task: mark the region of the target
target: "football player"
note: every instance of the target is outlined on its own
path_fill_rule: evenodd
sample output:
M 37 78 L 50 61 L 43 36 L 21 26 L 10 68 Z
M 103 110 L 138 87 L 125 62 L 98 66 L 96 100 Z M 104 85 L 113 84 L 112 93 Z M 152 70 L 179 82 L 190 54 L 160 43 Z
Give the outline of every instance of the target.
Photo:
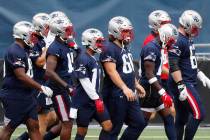
M 178 29 L 179 31 L 179 36 L 177 42 L 169 52 L 169 56 L 170 72 L 172 76 L 169 81 L 169 88 L 175 98 L 176 116 L 175 123 L 177 135 L 177 140 L 182 140 L 184 131 L 185 132 L 184 139 L 188 140 L 192 140 L 197 130 L 199 125 L 204 118 L 205 114 L 205 110 L 196 86 L 198 73 L 197 65 L 197 61 L 195 55 L 195 48 L 193 44 L 193 38 L 198 36 L 200 30 L 202 26 L 202 18 L 199 13 L 193 10 L 187 10 L 182 13 L 179 19 L 179 23 L 180 25 Z M 185 124 L 187 126 L 184 128 Z
M 72 75 L 73 69 L 73 52 L 71 48 L 69 48 L 68 44 L 68 40 L 72 38 L 73 32 L 73 26 L 70 20 L 66 17 L 60 17 L 50 23 L 50 30 L 55 36 L 56 34 L 55 39 L 48 49 L 47 51 L 46 58 L 47 58 L 46 63 L 46 75 L 49 79 L 49 83 L 48 84 L 52 89 L 54 91 L 54 95 L 52 98 L 54 108 L 58 117 L 61 121 L 62 129 L 61 127 L 60 138 L 62 140 L 68 140 L 71 138 L 72 120 L 69 115 L 70 111 L 70 105 L 71 101 L 69 95 L 72 95 L 73 87 Z
M 7 50 L 4 57 L 4 78 L 0 96 L 4 107 L 5 114 L 4 121 L 5 125 L 0 133 L 0 140 L 9 140 L 12 134 L 15 130 L 21 123 L 25 123 L 27 127 L 29 134 L 31 140 L 38 140 L 42 139 L 41 135 L 39 131 L 39 125 L 37 116 L 36 99 L 34 94 L 33 96 L 33 89 L 39 90 L 41 94 L 45 93 L 48 97 L 52 97 L 53 91 L 49 87 L 41 85 L 37 82 L 33 80 L 33 72 L 31 59 L 29 57 L 29 51 L 30 47 L 32 47 L 36 44 L 38 40 L 35 34 L 33 26 L 30 22 L 24 21 L 20 21 L 14 25 L 13 30 L 13 36 L 15 41 Z
M 103 85 L 102 94 L 105 99 L 105 103 L 107 106 L 113 125 L 113 127 L 110 133 L 106 133 L 103 129 L 100 135 L 102 139 L 107 140 L 111 139 L 113 140 L 117 140 L 118 136 L 120 132 L 124 122 L 128 125 L 121 137 L 122 140 L 136 140 L 139 136 L 145 125 L 146 124 L 142 113 L 139 107 L 139 103 L 137 100 L 137 96 L 134 91 L 137 90 L 140 95 L 144 95 L 145 93 L 144 89 L 139 84 L 136 79 L 134 71 L 133 58 L 131 53 L 129 49 L 129 45 L 133 39 L 133 27 L 130 21 L 126 17 L 118 16 L 113 18 L 109 22 L 108 28 L 109 38 L 109 42 L 106 44 L 104 52 L 103 51 L 100 57 L 100 60 L 103 66 L 105 72 L 105 76 Z
M 176 27 L 174 25 L 170 24 L 166 24 L 161 26 L 158 30 L 158 34 L 160 34 L 154 40 L 149 43 L 143 48 L 142 48 L 140 56 L 141 62 L 140 60 L 142 75 L 141 80 L 140 80 L 142 85 L 146 91 L 146 96 L 143 101 L 141 105 L 141 108 L 144 112 L 146 121 L 149 121 L 150 117 L 152 114 L 152 112 L 158 112 L 162 118 L 164 122 L 165 131 L 169 140 L 176 140 L 176 136 L 174 123 L 174 119 L 169 109 L 172 105 L 173 102 L 172 99 L 162 85 L 160 77 L 161 75 L 162 65 L 162 61 L 163 57 L 161 53 L 162 48 L 163 49 L 169 49 L 177 39 L 178 35 L 178 31 Z
M 143 43 L 143 44 L 142 48 L 148 44 L 148 43 L 152 41 L 157 37 L 159 36 L 158 29 L 163 25 L 169 23 L 171 23 L 171 19 L 169 15 L 166 11 L 160 10 L 156 10 L 152 12 L 151 12 L 149 16 L 148 17 L 149 28 L 151 28 L 151 32 L 145 39 Z M 161 84 L 167 92 L 168 88 L 167 81 L 168 81 L 169 73 L 168 54 L 167 48 L 162 48 L 161 51 L 161 55 L 163 56 L 162 63 L 161 80 Z M 172 107 L 170 109 L 173 115 L 174 117 L 175 115 L 175 109 L 173 104 Z M 150 118 L 150 120 L 154 118 L 156 113 L 157 112 L 153 112 Z M 141 78 L 141 64 L 139 64 L 139 72 Z M 140 103 L 142 103 L 144 102 L 144 98 L 140 98 Z
M 77 104 L 78 111 L 77 116 L 76 123 L 77 121 L 77 132 L 75 140 L 84 140 L 84 138 L 87 132 L 88 126 L 90 122 L 93 118 L 97 120 L 100 124 L 102 127 L 104 131 L 108 132 L 112 129 L 112 124 L 107 110 L 103 103 L 102 97 L 99 94 L 101 82 L 101 77 L 102 71 L 101 67 L 98 63 L 96 58 L 94 56 L 97 52 L 98 54 L 102 52 L 104 39 L 102 32 L 97 29 L 93 28 L 91 28 L 86 30 L 82 33 L 82 44 L 85 48 L 86 46 L 86 51 L 82 53 L 81 52 L 75 61 L 75 67 L 74 74 L 76 78 L 79 82 L 78 86 L 76 88 L 76 92 L 75 96 L 73 96 L 72 100 L 73 104 Z
M 45 84 L 46 80 L 45 81 L 44 74 L 45 72 L 44 67 L 46 60 L 46 53 L 47 49 L 46 44 L 46 37 L 48 36 L 50 19 L 49 15 L 45 13 L 37 13 L 33 18 L 32 23 L 35 29 L 36 35 L 38 37 L 38 41 L 35 45 L 30 52 L 30 57 L 32 61 L 34 75 L 33 79 L 41 84 Z M 53 125 L 56 121 L 56 116 L 55 112 L 52 108 L 52 100 L 43 94 L 41 94 L 36 90 L 34 90 L 34 94 L 36 95 L 38 104 L 38 116 L 39 124 L 40 128 L 39 129 L 42 136 L 46 133 L 46 131 L 47 127 Z M 18 138 L 21 140 L 28 140 L 28 136 L 29 137 L 27 132 L 25 132 Z

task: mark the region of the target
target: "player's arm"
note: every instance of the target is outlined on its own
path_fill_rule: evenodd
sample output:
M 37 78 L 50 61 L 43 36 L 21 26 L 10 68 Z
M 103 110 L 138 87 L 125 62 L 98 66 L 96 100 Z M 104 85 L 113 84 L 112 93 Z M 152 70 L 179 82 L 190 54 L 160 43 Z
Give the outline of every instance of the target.
M 18 67 L 20 68 L 16 68 L 14 71 L 15 75 L 16 75 L 17 79 L 21 80 L 25 85 L 29 87 L 34 88 L 40 91 L 42 90 L 41 87 L 41 85 L 32 79 L 27 75 L 26 76 L 25 69 L 26 68 Z
M 135 89 L 137 90 L 137 94 L 138 93 L 140 98 L 141 98 L 145 97 L 146 93 L 146 92 L 143 87 L 139 84 L 139 82 L 135 77 Z
M 27 75 L 26 76 L 25 69 L 26 68 L 19 67 L 15 69 L 14 68 L 14 72 L 17 78 L 18 79 L 22 81 L 26 86 L 37 89 L 37 90 L 41 91 L 49 97 L 51 97 L 53 93 L 53 91 L 48 87 L 41 85 L 32 79 Z M 18 82 L 17 84 L 19 84 Z
M 104 105 L 102 99 L 100 99 L 94 87 L 95 87 L 92 83 L 89 78 L 85 77 L 87 78 L 80 78 L 79 80 L 83 88 L 89 97 L 91 99 L 95 101 L 95 103 L 96 109 L 98 113 L 103 113 L 104 111 Z
M 47 58 L 46 63 L 46 73 L 45 73 L 48 78 L 54 81 L 60 85 L 66 88 L 68 88 L 68 85 L 64 80 L 63 81 L 55 71 L 57 64 L 58 59 L 57 57 L 53 55 L 49 55 Z
M 43 67 L 45 65 L 46 61 L 46 53 L 47 49 L 48 48 L 44 47 L 42 49 L 42 54 L 36 59 L 35 64 L 39 67 Z
M 157 79 L 157 78 L 154 73 L 155 69 L 155 63 L 151 61 L 146 61 L 144 62 L 145 74 L 146 76 L 149 81 L 150 84 L 158 91 L 162 89 L 162 87 L 159 83 Z
M 122 89 L 123 93 L 124 93 L 128 100 L 128 101 L 132 101 L 136 100 L 136 97 L 134 95 L 132 90 L 127 87 L 127 86 L 121 78 L 119 74 L 116 69 L 116 64 L 113 62 L 104 62 L 103 65 L 106 72 L 109 76 L 114 84 L 121 89 Z
M 170 72 L 174 80 L 177 85 L 179 92 L 180 96 L 179 94 L 179 100 L 183 101 L 187 99 L 187 96 L 188 94 L 186 86 L 183 81 L 181 71 L 179 67 L 179 64 L 181 52 L 180 50 L 175 48 L 176 49 L 169 50 L 169 60 Z
M 159 83 L 157 78 L 154 73 L 155 69 L 155 62 L 150 61 L 146 60 L 144 63 L 145 70 L 145 74 L 148 80 L 149 80 L 149 84 L 151 84 L 158 92 L 161 97 L 162 102 L 163 102 L 165 107 L 171 107 L 172 105 L 172 100 L 171 98 L 167 93 L 163 87 L 162 89 L 162 87 Z

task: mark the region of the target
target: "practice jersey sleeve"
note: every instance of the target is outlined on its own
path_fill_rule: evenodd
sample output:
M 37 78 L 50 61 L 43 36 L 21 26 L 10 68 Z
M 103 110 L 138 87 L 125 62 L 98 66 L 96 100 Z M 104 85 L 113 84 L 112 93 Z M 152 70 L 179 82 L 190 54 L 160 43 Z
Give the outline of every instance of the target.
M 102 52 L 100 56 L 100 60 L 102 63 L 107 62 L 111 62 L 116 63 L 116 55 L 114 51 L 115 50 L 108 47 L 103 51 L 105 52 Z
M 74 67 L 75 69 L 73 73 L 74 73 L 75 78 L 81 79 L 82 78 L 86 78 L 87 77 L 88 79 L 88 73 L 87 72 L 88 66 L 87 59 L 86 59 L 80 55 L 75 61 Z
M 140 61 L 150 61 L 155 62 L 157 58 L 157 49 L 154 47 L 152 47 L 148 45 L 144 47 L 142 53 L 142 59 L 144 59 Z
M 46 56 L 52 55 L 58 57 L 58 58 L 61 57 L 61 53 L 59 47 L 60 46 L 52 45 L 51 47 L 51 44 L 49 48 L 48 48 Z
M 6 59 L 7 59 L 7 61 L 9 64 L 13 69 L 20 68 L 26 68 L 27 62 L 26 61 L 26 57 L 24 53 L 18 52 L 15 53 L 13 52 L 14 53 L 10 52 L 9 53 Z

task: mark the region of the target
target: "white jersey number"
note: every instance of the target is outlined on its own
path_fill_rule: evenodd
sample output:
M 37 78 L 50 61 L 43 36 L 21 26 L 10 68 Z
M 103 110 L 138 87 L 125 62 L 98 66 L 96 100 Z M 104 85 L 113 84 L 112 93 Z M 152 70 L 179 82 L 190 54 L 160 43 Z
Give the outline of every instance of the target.
M 72 52 L 67 54 L 68 62 L 68 70 L 69 68 L 68 72 L 71 73 L 72 73 L 74 69 L 73 66 L 74 57 Z
M 194 53 L 195 49 L 196 48 L 192 45 L 191 47 L 190 45 L 190 60 L 192 69 L 197 69 L 197 60 Z
M 33 78 L 33 73 L 32 62 L 30 58 L 28 58 L 28 71 L 26 72 L 26 76 L 27 75 L 31 78 Z
M 123 65 L 123 73 L 127 74 L 133 72 L 134 71 L 134 67 L 133 62 L 132 54 L 128 53 L 129 54 L 124 54 L 122 55 Z

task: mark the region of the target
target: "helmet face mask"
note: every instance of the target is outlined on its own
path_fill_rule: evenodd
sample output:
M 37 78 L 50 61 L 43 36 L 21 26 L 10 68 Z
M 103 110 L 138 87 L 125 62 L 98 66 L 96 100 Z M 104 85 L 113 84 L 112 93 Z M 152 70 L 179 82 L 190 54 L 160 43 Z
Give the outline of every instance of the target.
M 184 30 L 189 37 L 196 37 L 199 33 L 199 32 L 202 27 L 202 16 L 201 18 L 200 14 L 193 10 L 187 10 L 183 12 L 179 19 L 180 26 L 181 25 L 184 29 Z
M 101 31 L 97 29 L 93 28 L 92 28 L 85 30 L 82 34 L 82 45 L 87 47 L 88 48 L 89 48 L 96 53 L 101 53 L 103 51 L 104 43 L 105 40 Z

